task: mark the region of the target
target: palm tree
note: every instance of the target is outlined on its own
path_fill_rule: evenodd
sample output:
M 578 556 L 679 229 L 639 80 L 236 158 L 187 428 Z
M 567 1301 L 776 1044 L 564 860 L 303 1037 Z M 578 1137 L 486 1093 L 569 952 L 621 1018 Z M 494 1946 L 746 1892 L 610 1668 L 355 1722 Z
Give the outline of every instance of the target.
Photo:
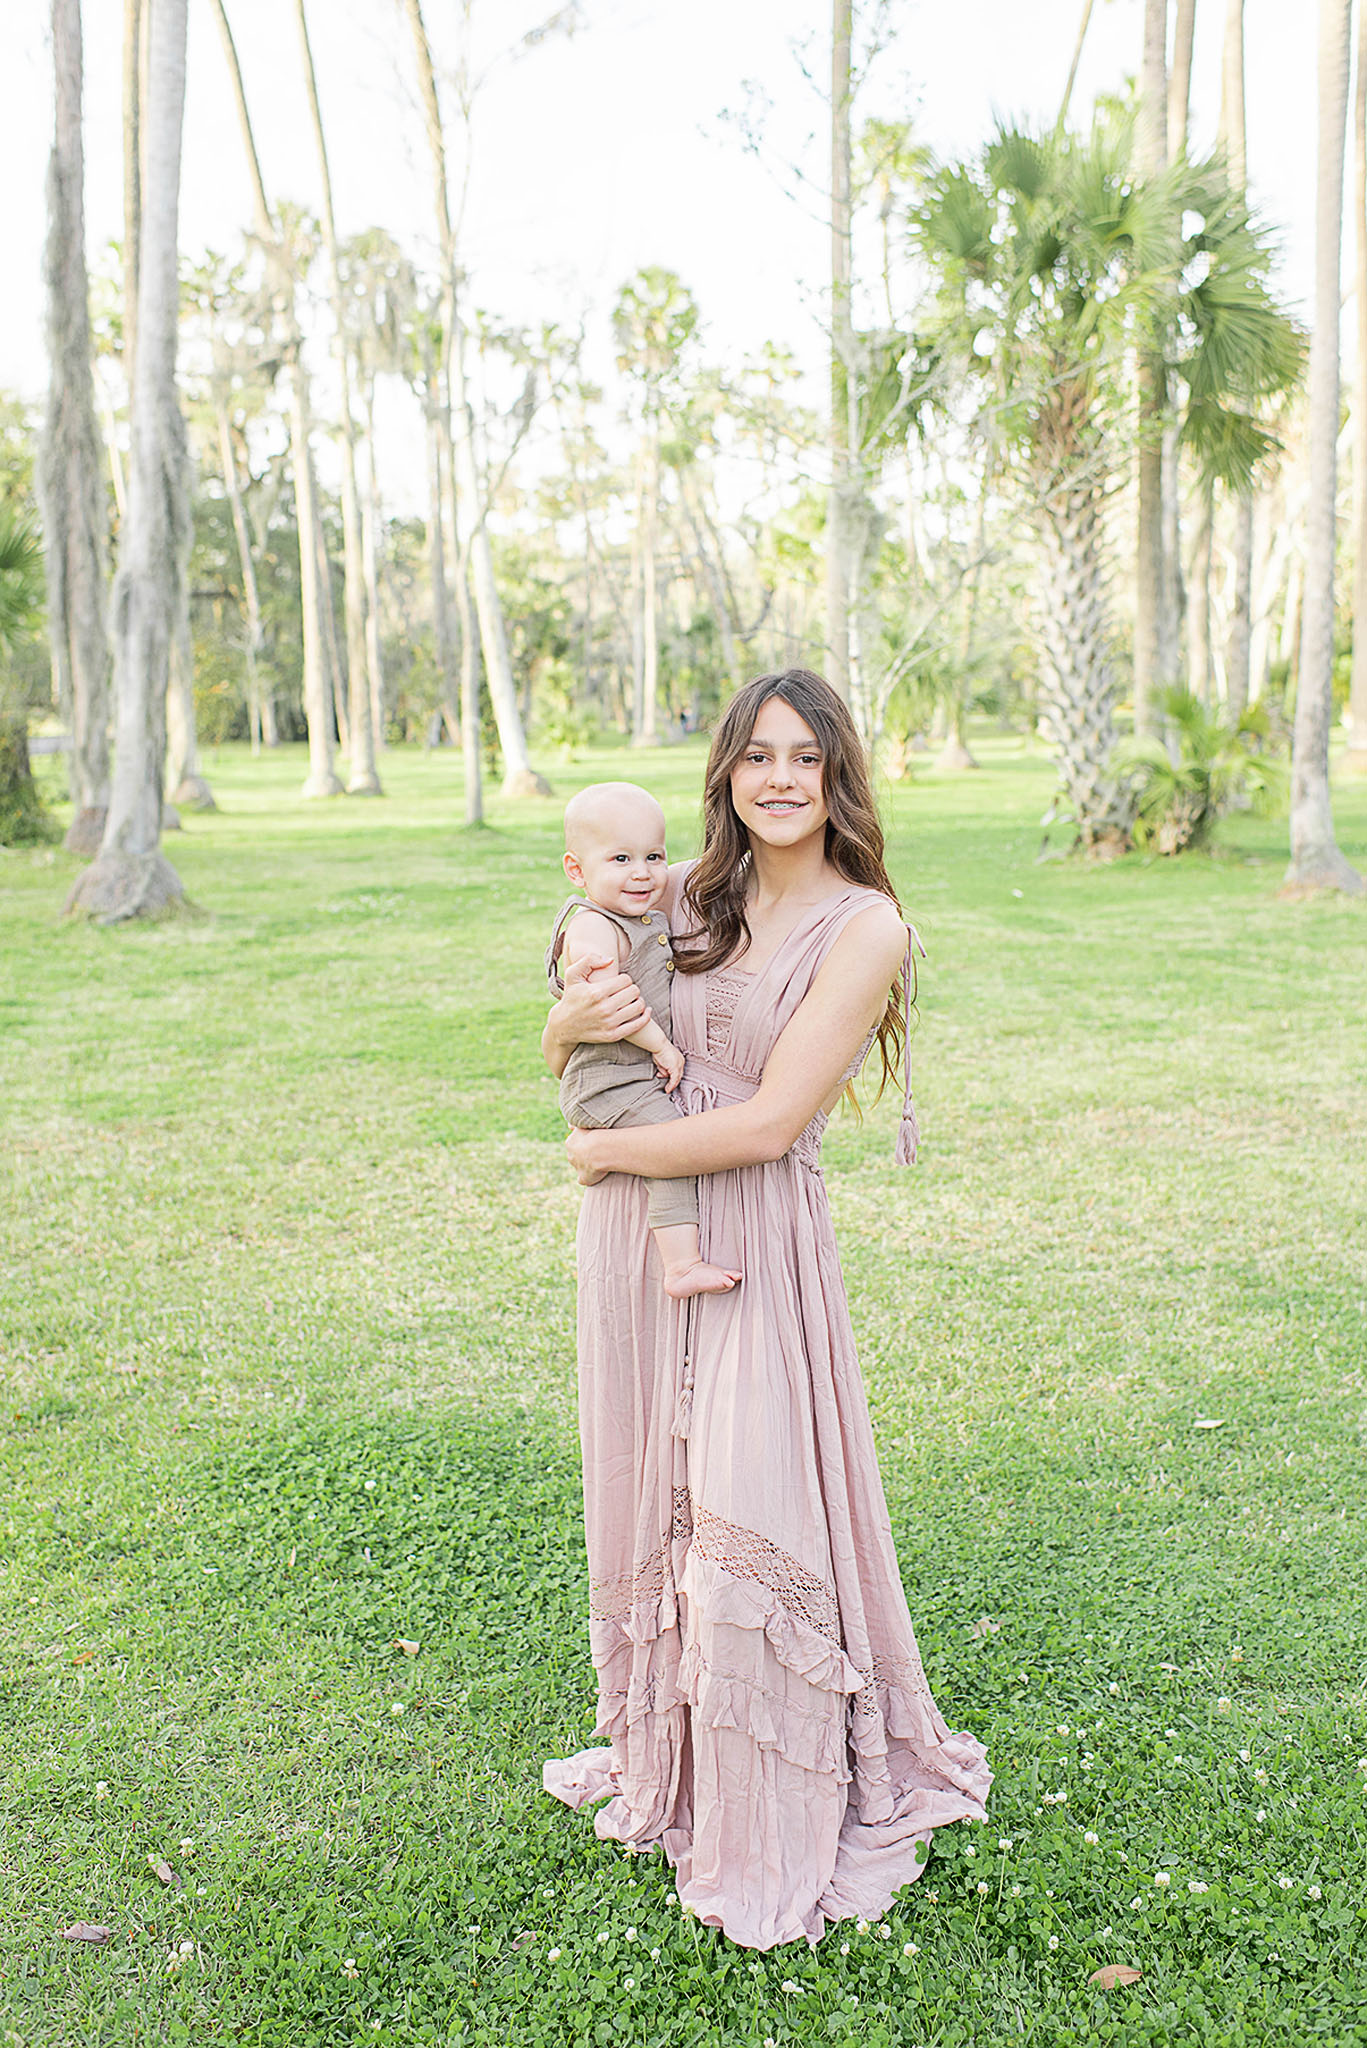
M 131 410 L 131 448 L 127 514 L 122 527 L 113 602 L 116 706 L 115 767 L 108 818 L 99 854 L 72 889 L 67 907 L 113 922 L 167 913 L 184 894 L 179 878 L 160 850 L 165 756 L 165 703 L 172 643 L 180 610 L 190 542 L 187 448 L 176 380 L 179 303 L 178 226 L 188 0 L 147 0 L 149 35 L 145 176 L 141 214 L 137 358 Z
M 1339 850 L 1334 834 L 1328 776 L 1333 670 L 1336 467 L 1339 397 L 1340 258 L 1345 135 L 1350 57 L 1351 0 L 1320 0 L 1316 222 L 1316 283 L 1309 372 L 1310 492 L 1307 512 L 1300 665 L 1293 735 L 1289 887 L 1307 890 L 1329 888 L 1361 894 L 1364 880 Z
M 1231 473 L 1249 471 L 1272 444 L 1256 417 L 1257 400 L 1293 377 L 1298 360 L 1295 331 L 1269 296 L 1266 249 L 1214 166 L 1180 164 L 1148 185 L 1132 177 L 1129 126 L 1107 117 L 1083 141 L 1002 130 L 977 160 L 943 169 L 913 223 L 920 250 L 940 275 L 938 318 L 926 341 L 943 355 L 949 405 L 971 393 L 1000 448 L 1003 482 L 1024 498 L 1039 542 L 1048 591 L 1038 619 L 1041 648 L 1040 723 L 1055 751 L 1079 846 L 1096 854 L 1121 850 L 1129 841 L 1133 798 L 1112 761 L 1118 688 L 1106 504 L 1125 469 L 1125 417 L 1132 398 L 1127 367 L 1136 339 L 1158 340 L 1188 393 L 1181 431 L 1200 461 Z
M 107 630 L 106 519 L 100 440 L 95 413 L 84 228 L 82 118 L 82 38 L 79 0 L 52 0 L 51 29 L 54 61 L 56 119 L 48 182 L 49 225 L 44 259 L 50 380 L 37 477 L 46 546 L 49 632 L 58 701 L 70 723 L 73 819 L 65 840 L 69 849 L 91 856 L 99 849 L 109 804 L 109 651 Z

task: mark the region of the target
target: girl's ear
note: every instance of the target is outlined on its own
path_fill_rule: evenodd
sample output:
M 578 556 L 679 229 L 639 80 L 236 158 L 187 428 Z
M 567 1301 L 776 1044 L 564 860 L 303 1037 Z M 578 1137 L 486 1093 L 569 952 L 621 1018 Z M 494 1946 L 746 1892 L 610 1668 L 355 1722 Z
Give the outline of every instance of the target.
M 580 888 L 585 887 L 582 867 L 578 858 L 572 851 L 566 851 L 563 857 L 563 868 L 566 876 L 573 886 Z

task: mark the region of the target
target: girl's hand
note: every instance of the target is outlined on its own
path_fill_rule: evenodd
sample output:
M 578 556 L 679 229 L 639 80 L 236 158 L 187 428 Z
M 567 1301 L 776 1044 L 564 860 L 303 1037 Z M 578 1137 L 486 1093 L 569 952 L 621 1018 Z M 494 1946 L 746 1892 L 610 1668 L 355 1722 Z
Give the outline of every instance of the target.
M 571 1128 L 566 1140 L 567 1156 L 582 1185 L 591 1186 L 606 1177 L 609 1169 L 595 1162 L 605 1134 Z
M 572 1044 L 618 1042 L 644 1027 L 652 1014 L 629 976 L 617 969 L 616 963 L 600 955 L 589 954 L 570 963 L 564 974 L 564 991 L 556 1007 L 557 1036 Z

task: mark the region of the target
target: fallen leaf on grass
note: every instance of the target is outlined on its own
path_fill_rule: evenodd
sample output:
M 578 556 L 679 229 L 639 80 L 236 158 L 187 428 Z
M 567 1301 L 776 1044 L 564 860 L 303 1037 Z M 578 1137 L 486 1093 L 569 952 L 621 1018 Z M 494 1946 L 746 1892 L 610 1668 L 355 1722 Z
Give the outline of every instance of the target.
M 972 1626 L 971 1632 L 974 1637 L 979 1639 L 1000 1632 L 1000 1624 L 984 1614 Z
M 83 1665 L 92 1661 L 96 1653 L 92 1650 L 76 1654 L 72 1659 L 73 1665 Z
M 114 1938 L 114 1930 L 108 1926 L 78 1921 L 60 1932 L 60 1939 L 92 1945 L 101 1945 Z
M 1223 1420 L 1214 1418 L 1196 1418 L 1191 1426 L 1197 1429 L 1213 1429 L 1223 1426 Z
M 526 1930 L 519 1932 L 514 1939 L 513 1946 L 516 1950 L 522 1950 L 535 1941 L 536 1935 L 534 1931 Z
M 398 1638 L 394 1642 L 394 1647 L 396 1647 L 408 1657 L 415 1657 L 419 1654 L 421 1645 L 417 1642 L 409 1639 Z
M 166 1861 L 149 1852 L 147 1856 L 148 1865 L 163 1885 L 183 1888 L 183 1880 Z
M 1088 1982 L 1107 1990 L 1139 1982 L 1142 1978 L 1142 1972 L 1132 1967 L 1118 1964 L 1111 1964 L 1098 1969 L 1089 1975 Z

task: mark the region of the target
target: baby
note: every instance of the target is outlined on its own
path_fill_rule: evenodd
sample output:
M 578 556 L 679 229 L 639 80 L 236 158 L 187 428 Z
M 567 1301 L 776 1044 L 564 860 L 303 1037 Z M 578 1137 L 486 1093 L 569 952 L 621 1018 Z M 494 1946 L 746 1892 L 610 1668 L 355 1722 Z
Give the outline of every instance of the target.
M 603 783 L 588 787 L 573 798 L 565 811 L 564 874 L 589 900 L 570 899 L 557 919 L 545 965 L 553 992 L 561 993 L 560 967 L 591 956 L 602 965 L 614 964 L 635 982 L 652 1013 L 650 1021 L 625 1040 L 606 1044 L 580 1043 L 571 1055 L 562 1077 L 560 1101 L 567 1122 L 581 1129 L 668 1123 L 683 1112 L 671 1097 L 683 1076 L 684 1058 L 669 1038 L 670 982 L 674 970 L 669 922 L 660 908 L 668 874 L 663 811 L 647 791 L 628 783 Z M 664 1265 L 664 1292 L 677 1299 L 732 1289 L 743 1276 L 705 1262 L 700 1254 L 696 1179 L 647 1179 L 649 1223 Z

